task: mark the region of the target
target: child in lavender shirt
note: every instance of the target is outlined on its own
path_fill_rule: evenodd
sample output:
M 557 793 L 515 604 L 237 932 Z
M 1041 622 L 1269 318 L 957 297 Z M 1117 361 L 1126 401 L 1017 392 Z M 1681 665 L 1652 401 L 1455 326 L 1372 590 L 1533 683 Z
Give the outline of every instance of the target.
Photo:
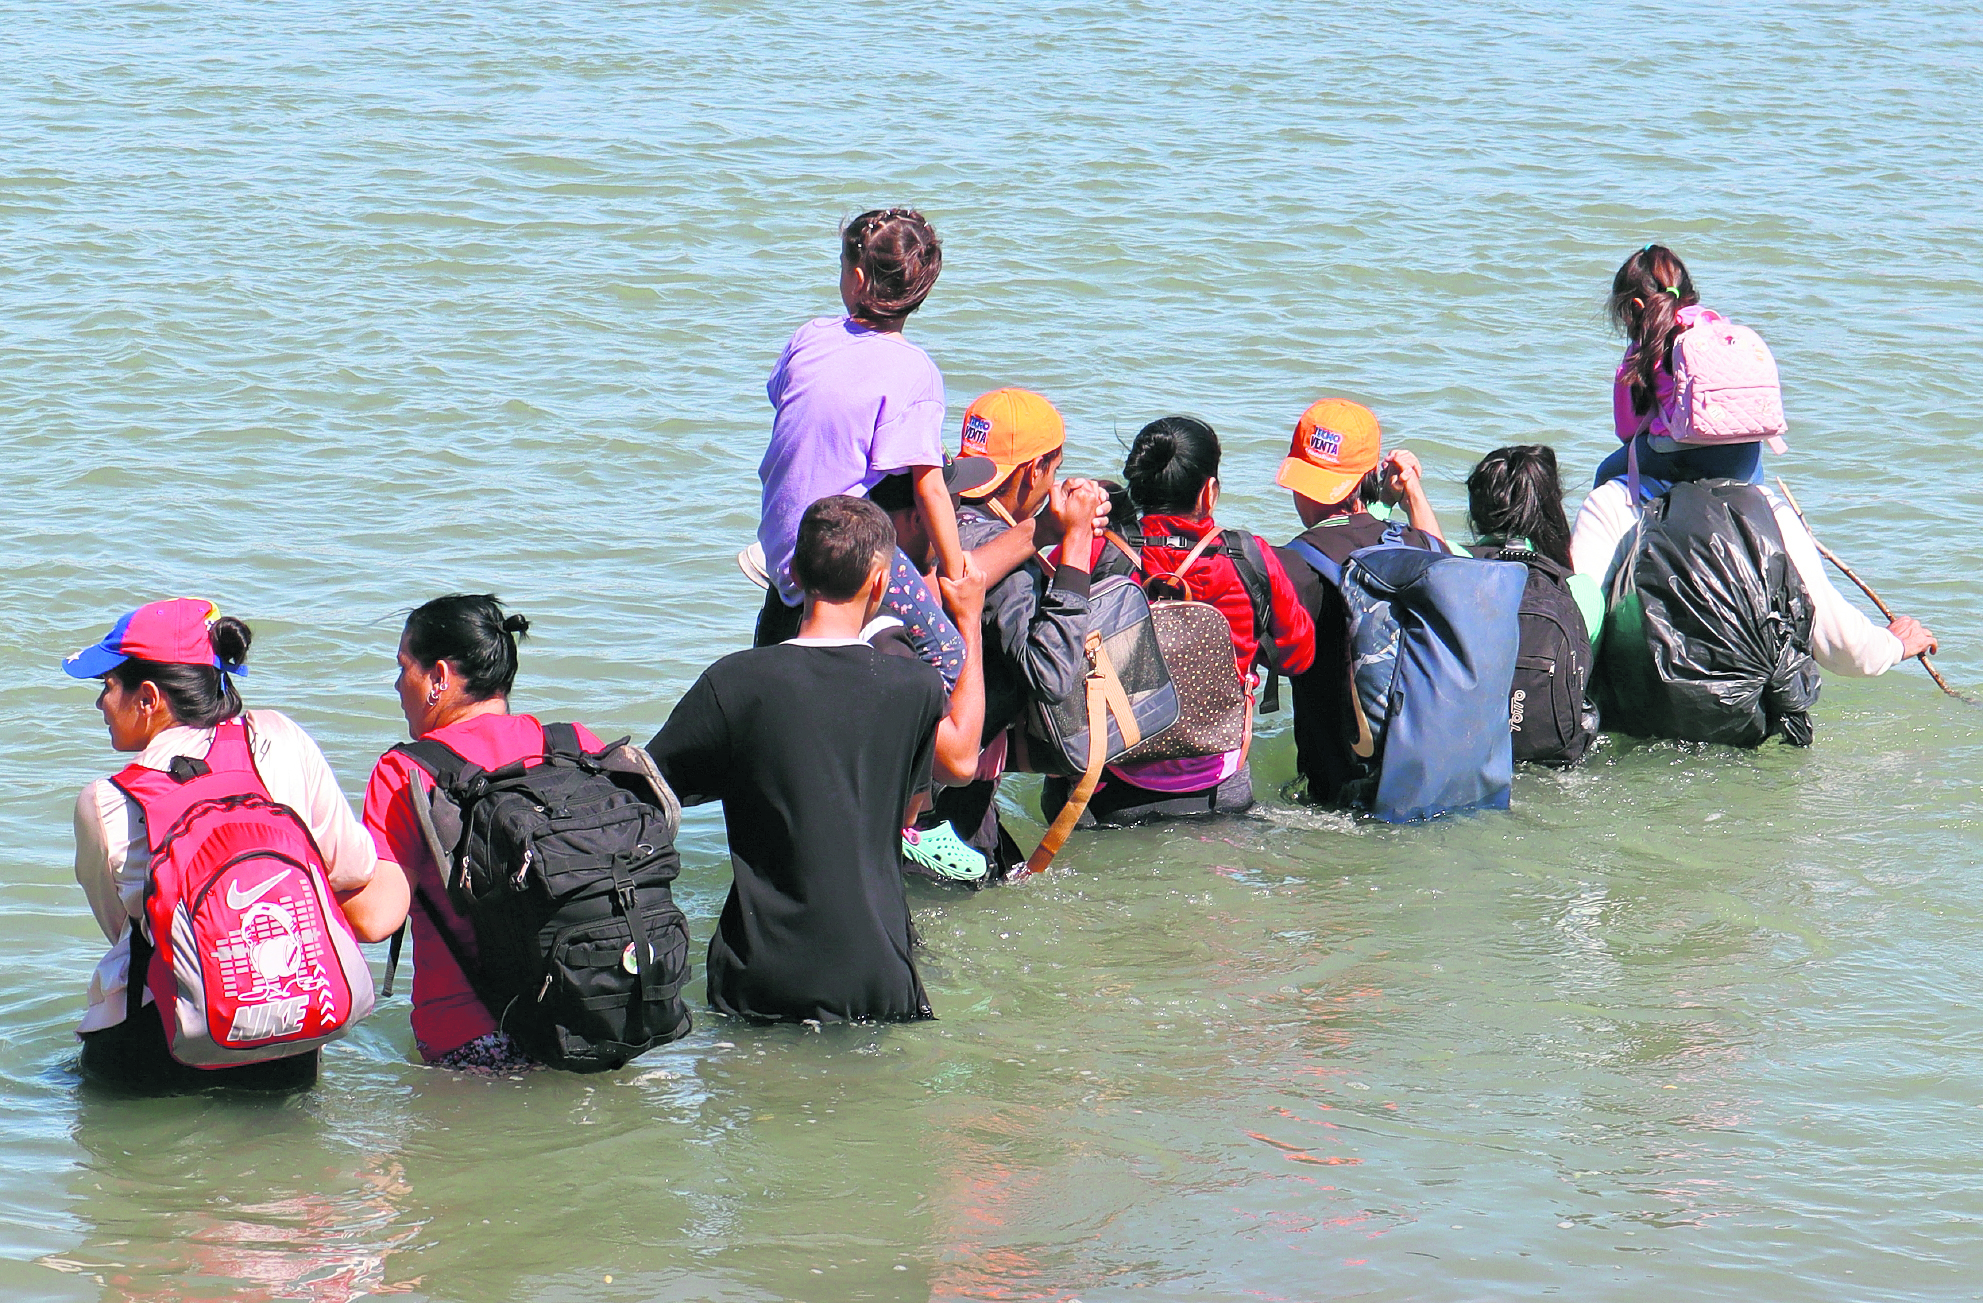
M 804 596 L 790 572 L 799 519 L 814 501 L 839 494 L 861 496 L 891 473 L 907 472 L 942 575 L 958 579 L 965 569 L 952 502 L 943 480 L 945 399 L 941 374 L 925 352 L 902 337 L 902 325 L 928 294 L 941 270 L 941 246 L 927 220 L 910 209 L 863 212 L 842 231 L 841 294 L 848 316 L 812 320 L 796 330 L 766 385 L 775 413 L 773 435 L 759 469 L 763 487 L 758 535 L 771 583 L 754 641 L 760 646 L 783 641 L 797 632 Z M 916 569 L 899 564 L 884 607 L 906 625 L 918 652 L 953 685 L 963 662 L 963 640 Z

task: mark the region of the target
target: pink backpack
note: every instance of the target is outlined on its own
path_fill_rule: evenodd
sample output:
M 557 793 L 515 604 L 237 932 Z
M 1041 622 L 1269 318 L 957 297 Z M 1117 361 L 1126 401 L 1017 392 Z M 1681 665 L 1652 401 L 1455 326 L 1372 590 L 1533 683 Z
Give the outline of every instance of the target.
M 370 970 L 332 893 L 322 857 L 306 825 L 291 809 L 271 799 L 253 764 L 245 722 L 238 718 L 220 723 L 205 761 L 179 756 L 168 772 L 130 765 L 111 781 L 145 812 L 151 856 L 145 903 L 150 936 L 133 926 L 127 1018 L 141 1016 L 141 988 L 149 987 L 176 1061 L 213 1070 L 307 1053 L 340 1036 L 373 1009 Z
M 1678 335 L 1672 349 L 1673 399 L 1664 414 L 1668 437 L 1680 444 L 1701 446 L 1766 441 L 1777 452 L 1784 450 L 1780 438 L 1786 431 L 1777 366 L 1767 346 L 1756 332 L 1712 313 L 1703 313 L 1701 319 Z

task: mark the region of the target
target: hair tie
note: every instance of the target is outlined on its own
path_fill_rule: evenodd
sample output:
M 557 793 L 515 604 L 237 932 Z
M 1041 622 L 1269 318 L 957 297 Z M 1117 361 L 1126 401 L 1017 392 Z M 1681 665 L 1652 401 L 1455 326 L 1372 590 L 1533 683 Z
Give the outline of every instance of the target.
M 1680 293 L 1676 287 L 1672 286 L 1666 286 L 1664 291 L 1674 296 L 1676 300 L 1680 297 Z
M 1648 243 L 1642 247 L 1641 254 L 1650 252 L 1654 245 L 1653 243 Z

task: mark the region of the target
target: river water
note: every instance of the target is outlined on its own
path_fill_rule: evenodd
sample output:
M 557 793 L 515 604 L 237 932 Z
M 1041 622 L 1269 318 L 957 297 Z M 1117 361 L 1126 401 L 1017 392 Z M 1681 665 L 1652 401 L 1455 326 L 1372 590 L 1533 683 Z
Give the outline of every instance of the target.
M 401 729 L 389 680 L 399 610 L 443 590 L 496 590 L 533 618 L 517 706 L 645 739 L 705 662 L 746 642 L 755 598 L 730 561 L 754 527 L 766 373 L 796 323 L 834 308 L 835 223 L 871 204 L 917 203 L 946 237 L 947 272 L 912 331 L 945 369 L 953 413 L 997 383 L 1040 388 L 1069 416 L 1074 470 L 1112 471 L 1132 430 L 1168 410 L 1204 414 L 1226 438 L 1224 520 L 1282 538 L 1297 526 L 1271 476 L 1295 416 L 1324 392 L 1363 398 L 1425 462 L 1451 528 L 1471 458 L 1505 441 L 1552 441 L 1578 482 L 1608 447 L 1609 339 L 1598 306 L 1617 261 L 1654 237 L 1683 252 L 1709 304 L 1765 330 L 1785 371 L 1793 450 L 1777 460 L 1828 542 L 1943 636 L 1950 676 L 1980 684 L 1972 389 L 1983 360 L 1983 28 L 1972 5 L 1021 3 L 558 4 L 64 3 L 9 3 L 10 57 L 0 61 L 0 436 L 6 452 L 0 703 L 12 792 L 0 810 L 0 1293 L 9 1299 L 616 1300 L 1737 1298 L 1747 1300 L 1974 1298 L 1983 1287 L 1978 711 L 1940 696 L 1917 669 L 1826 685 L 1813 749 L 1746 752 L 1612 741 L 1580 772 L 1520 776 L 1511 814 L 1409 828 L 1359 826 L 1270 796 L 1293 772 L 1285 716 L 1268 722 L 1255 761 L 1261 810 L 1223 823 L 1077 837 L 1050 879 L 977 896 L 913 889 L 936 1023 L 807 1033 L 720 1023 L 609 1077 L 463 1080 L 417 1066 L 401 997 L 327 1054 L 319 1088 L 284 1103 L 107 1100 L 78 1088 L 72 1030 L 101 941 L 70 872 L 73 792 L 115 766 L 90 699 L 55 663 L 141 600 L 197 591 L 255 624 L 251 701 L 288 710 L 319 737 L 350 794 Z M 701 811 L 685 827 L 682 895 L 700 945 L 728 884 L 720 821 Z

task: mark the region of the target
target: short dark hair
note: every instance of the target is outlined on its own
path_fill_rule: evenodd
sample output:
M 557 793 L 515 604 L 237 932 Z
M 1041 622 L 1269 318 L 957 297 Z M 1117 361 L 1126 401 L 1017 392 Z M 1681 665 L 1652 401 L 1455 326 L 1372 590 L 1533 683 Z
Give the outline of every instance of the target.
M 135 692 L 144 681 L 154 682 L 177 724 L 206 729 L 241 714 L 244 708 L 231 676 L 214 666 L 154 662 L 133 657 L 122 661 L 103 676 L 115 680 L 127 692 Z M 221 616 L 209 625 L 209 640 L 217 658 L 231 667 L 244 666 L 252 640 L 251 628 L 235 617 Z
M 894 527 L 884 512 L 867 499 L 838 495 L 820 499 L 809 506 L 801 519 L 792 564 L 793 576 L 807 593 L 836 602 L 850 599 L 860 591 L 877 565 L 884 564 L 896 547 Z
M 505 614 L 502 604 L 494 594 L 449 594 L 429 601 L 409 612 L 405 625 L 408 652 L 425 670 L 446 659 L 462 677 L 465 693 L 476 702 L 509 695 L 519 665 L 515 640 L 527 634 L 530 621 L 520 614 Z
M 868 499 L 885 512 L 893 513 L 917 508 L 911 476 L 906 472 L 899 472 L 885 477 L 869 490 Z
M 880 321 L 897 321 L 916 311 L 934 286 L 942 268 L 941 242 L 925 217 L 913 209 L 894 208 L 864 212 L 845 225 L 841 233 L 843 263 L 861 269 L 865 283 L 855 310 L 856 317 Z

